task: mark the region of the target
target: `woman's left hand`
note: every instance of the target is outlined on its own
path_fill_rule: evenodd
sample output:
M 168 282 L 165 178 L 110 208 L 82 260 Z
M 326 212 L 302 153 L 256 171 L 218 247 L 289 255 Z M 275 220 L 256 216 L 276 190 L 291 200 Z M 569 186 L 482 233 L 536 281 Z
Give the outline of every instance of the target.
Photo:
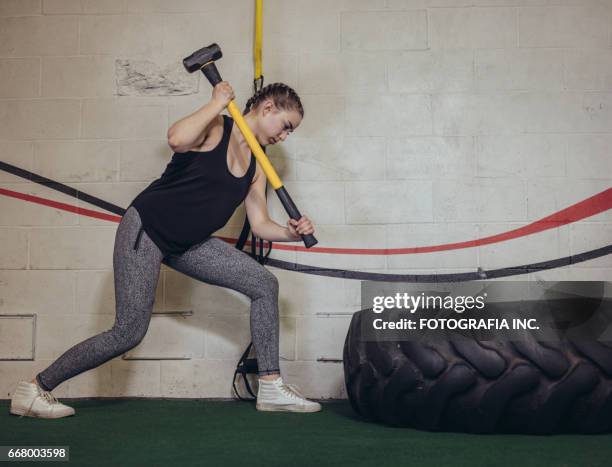
M 287 222 L 287 226 L 290 233 L 296 241 L 301 239 L 300 235 L 306 235 L 314 233 L 314 228 L 310 219 L 306 216 L 302 216 L 299 220 L 289 219 Z

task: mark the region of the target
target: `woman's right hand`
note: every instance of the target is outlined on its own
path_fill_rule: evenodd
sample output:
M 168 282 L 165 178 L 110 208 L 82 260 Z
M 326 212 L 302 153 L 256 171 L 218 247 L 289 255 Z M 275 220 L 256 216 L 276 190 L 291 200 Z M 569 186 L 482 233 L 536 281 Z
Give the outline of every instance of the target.
M 213 89 L 212 96 L 211 100 L 215 102 L 223 109 L 235 98 L 235 95 L 233 89 L 229 83 L 225 81 L 220 81 Z

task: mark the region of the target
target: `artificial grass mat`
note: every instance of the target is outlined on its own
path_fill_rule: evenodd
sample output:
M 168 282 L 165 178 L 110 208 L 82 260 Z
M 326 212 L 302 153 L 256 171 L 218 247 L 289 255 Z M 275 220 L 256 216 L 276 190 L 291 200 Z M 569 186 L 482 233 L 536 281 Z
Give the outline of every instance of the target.
M 8 413 L 9 401 L 0 400 L 0 445 L 41 446 L 66 445 L 70 447 L 70 465 L 97 466 L 125 466 L 130 465 L 163 466 L 167 465 L 186 466 L 328 466 L 482 466 L 612 466 L 612 435 L 566 435 L 544 436 L 502 435 L 473 435 L 453 433 L 436 433 L 389 427 L 364 421 L 355 414 L 347 401 L 323 402 L 323 411 L 309 414 L 257 412 L 253 403 L 208 400 L 98 399 L 65 401 L 76 409 L 76 416 L 55 420 L 45 420 L 13 416 Z

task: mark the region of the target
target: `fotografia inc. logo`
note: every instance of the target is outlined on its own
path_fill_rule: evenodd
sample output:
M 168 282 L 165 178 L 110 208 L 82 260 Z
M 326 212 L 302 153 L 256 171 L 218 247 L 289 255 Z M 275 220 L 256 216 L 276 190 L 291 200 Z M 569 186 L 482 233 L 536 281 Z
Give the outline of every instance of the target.
M 485 292 L 481 295 L 448 295 L 444 296 L 440 295 L 431 295 L 423 293 L 416 295 L 410 294 L 406 292 L 398 292 L 393 295 L 374 296 L 372 300 L 372 311 L 375 313 L 381 313 L 388 309 L 401 310 L 406 310 L 411 313 L 415 313 L 419 310 L 426 310 L 430 309 L 443 310 L 452 310 L 457 313 L 474 310 L 481 310 L 485 308 L 485 300 L 487 293 Z

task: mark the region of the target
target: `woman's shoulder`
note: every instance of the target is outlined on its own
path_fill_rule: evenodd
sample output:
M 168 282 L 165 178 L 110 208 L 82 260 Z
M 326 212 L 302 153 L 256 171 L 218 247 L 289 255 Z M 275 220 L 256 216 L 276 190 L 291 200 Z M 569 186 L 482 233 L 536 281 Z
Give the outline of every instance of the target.
M 225 116 L 219 113 L 216 118 L 211 121 L 207 127 L 205 137 L 201 144 L 197 147 L 192 149 L 192 151 L 201 152 L 205 152 L 217 146 L 223 136 L 226 122 L 225 121 Z

